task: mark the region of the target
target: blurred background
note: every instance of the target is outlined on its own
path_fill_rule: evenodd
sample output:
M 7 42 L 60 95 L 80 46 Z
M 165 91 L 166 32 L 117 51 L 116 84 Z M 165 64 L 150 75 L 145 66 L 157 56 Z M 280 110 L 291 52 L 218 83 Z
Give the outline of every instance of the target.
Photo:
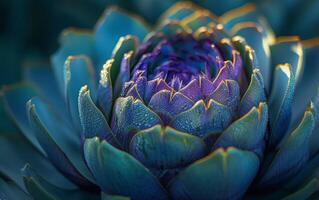
M 22 68 L 25 63 L 31 60 L 41 60 L 48 61 L 50 55 L 58 48 L 58 38 L 59 34 L 64 28 L 68 27 L 93 28 L 95 23 L 106 7 L 113 5 L 119 6 L 130 12 L 136 13 L 144 17 L 150 24 L 154 23 L 160 14 L 178 0 L 0 0 L 0 85 L 5 84 L 9 84 L 18 81 L 22 75 Z M 256 4 L 258 8 L 267 18 L 274 29 L 277 36 L 284 35 L 300 35 L 302 39 L 307 39 L 319 35 L 319 0 L 212 0 L 192 0 L 196 3 L 212 11 L 217 15 L 221 15 L 231 9 L 241 6 L 248 2 L 252 2 Z

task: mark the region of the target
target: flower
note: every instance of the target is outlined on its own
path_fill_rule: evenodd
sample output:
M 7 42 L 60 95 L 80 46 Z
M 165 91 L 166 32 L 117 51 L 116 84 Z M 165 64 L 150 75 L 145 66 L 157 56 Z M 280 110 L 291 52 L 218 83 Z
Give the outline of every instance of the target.
M 318 177 L 316 173 L 318 162 L 317 108 L 319 103 L 316 88 L 318 81 L 314 78 L 318 73 L 313 66 L 319 62 L 315 56 L 318 49 L 318 40 L 301 41 L 293 36 L 276 38 L 264 17 L 250 4 L 218 17 L 206 10 L 191 3 L 183 2 L 175 5 L 163 14 L 156 27 L 151 30 L 139 17 L 128 15 L 115 8 L 108 8 L 93 31 L 69 29 L 63 32 L 60 39 L 61 47 L 52 57 L 52 68 L 38 66 L 26 69 L 25 76 L 27 82 L 3 88 L 3 99 L 7 110 L 23 134 L 1 134 L 0 157 L 11 156 L 1 165 L 1 193 L 4 197 L 44 199 L 237 199 L 245 198 L 294 199 L 316 198 L 318 187 Z M 21 177 L 15 171 L 24 165 Z

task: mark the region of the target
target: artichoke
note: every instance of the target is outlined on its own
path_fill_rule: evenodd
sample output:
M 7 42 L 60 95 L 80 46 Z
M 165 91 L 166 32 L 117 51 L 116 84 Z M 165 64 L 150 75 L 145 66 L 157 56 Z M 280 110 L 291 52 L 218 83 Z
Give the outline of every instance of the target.
M 25 82 L 3 88 L 2 97 L 6 110 L 19 128 L 22 134 L 12 127 L 1 134 L 0 147 L 0 198 L 7 199 L 129 199 L 135 200 L 163 199 L 311 199 L 318 198 L 319 182 L 317 172 L 319 165 L 319 141 L 317 128 L 319 99 L 317 88 L 318 40 L 301 41 L 297 36 L 276 37 L 265 19 L 251 3 L 218 17 L 206 9 L 187 2 L 176 4 L 166 11 L 152 29 L 140 18 L 113 7 L 106 10 L 93 31 L 68 29 L 61 34 L 60 40 L 61 46 L 51 59 L 52 69 L 44 63 L 36 63 L 24 71 Z M 22 167 L 21 174 L 16 173 Z

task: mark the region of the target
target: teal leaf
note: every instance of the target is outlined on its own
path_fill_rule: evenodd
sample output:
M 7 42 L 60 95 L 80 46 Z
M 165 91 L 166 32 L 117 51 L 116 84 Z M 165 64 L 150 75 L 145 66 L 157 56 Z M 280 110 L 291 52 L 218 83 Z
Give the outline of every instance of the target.
M 75 57 L 71 56 L 67 58 L 65 63 L 64 76 L 64 82 L 65 80 L 64 89 L 64 93 L 68 108 L 74 124 L 77 129 L 80 130 L 80 122 L 78 106 L 78 98 L 79 92 L 82 86 L 87 85 L 91 92 L 94 100 L 96 96 L 95 80 L 94 71 L 91 61 L 88 57 L 84 56 L 79 56 Z
M 246 114 L 233 123 L 223 132 L 214 145 L 214 150 L 221 147 L 226 148 L 232 146 L 236 147 L 236 148 L 254 152 L 259 156 L 262 157 L 265 138 L 265 134 L 267 126 L 268 118 L 268 108 L 266 103 L 259 103 L 259 107 L 254 107 Z
M 269 101 L 269 116 L 270 120 L 269 121 L 271 130 L 270 141 L 270 146 L 273 147 L 277 145 L 281 140 L 284 136 L 289 126 L 291 116 L 292 104 L 295 87 L 295 77 L 293 73 L 289 64 L 282 65 L 277 65 L 276 69 L 275 69 L 272 87 L 270 94 Z
M 266 90 L 269 91 L 270 81 L 271 81 L 272 69 L 270 65 L 271 64 L 270 59 L 270 51 L 269 42 L 266 37 L 266 36 L 263 35 L 264 29 L 256 24 L 252 23 L 241 23 L 243 24 L 239 24 L 235 27 L 234 34 L 242 37 L 245 38 L 246 43 L 254 50 L 257 57 L 257 64 L 256 68 L 258 68 L 263 76 L 264 81 Z
M 302 44 L 299 38 L 299 37 L 292 36 L 290 37 L 285 37 L 277 38 L 276 43 L 274 44 L 270 47 L 271 53 L 271 61 L 273 68 L 279 64 L 285 63 L 289 63 L 291 67 L 291 69 L 294 74 L 297 83 L 302 74 L 303 66 L 304 53 Z
M 187 133 L 192 134 L 196 136 L 203 137 L 207 136 L 209 134 L 215 134 L 221 132 L 231 123 L 232 117 L 232 112 L 230 108 L 217 102 L 212 99 L 211 98 L 207 104 L 202 100 L 197 101 L 190 109 L 179 114 L 170 122 L 170 126 L 180 131 Z
M 24 136 L 19 133 L 1 133 L 0 136 L 0 174 L 5 174 L 9 178 L 16 184 L 21 188 L 25 190 L 22 178 L 20 172 L 21 169 L 27 162 L 33 165 L 40 175 L 46 178 L 51 183 L 63 186 L 65 188 L 71 189 L 75 187 L 72 183 L 68 180 L 59 172 L 57 170 L 46 157 L 35 148 Z
M 130 139 L 133 135 L 139 131 L 144 129 L 149 128 L 157 124 L 162 124 L 162 122 L 158 115 L 145 106 L 139 99 L 135 99 L 130 96 L 125 98 L 121 97 L 117 99 L 114 106 L 113 117 L 111 127 L 117 139 L 122 143 L 124 147 L 128 147 Z
M 121 70 L 121 65 L 122 61 L 125 57 L 125 53 L 126 54 L 130 52 L 134 55 L 135 52 L 138 45 L 138 42 L 136 37 L 135 36 L 127 35 L 128 36 L 120 37 L 116 45 L 113 50 L 112 55 L 112 57 L 114 60 L 111 64 L 110 74 L 113 85 L 113 86 L 114 87 L 117 80 L 118 79 L 123 77 L 119 77 L 119 73 Z M 116 95 L 119 95 L 119 93 L 116 93 Z
M 27 193 L 22 190 L 16 185 L 11 181 L 8 180 L 8 181 L 1 178 L 0 179 L 0 199 L 6 200 L 7 199 L 17 199 L 30 200 L 32 199 Z
M 195 4 L 192 3 L 187 1 L 182 1 L 184 2 L 178 2 L 173 5 L 161 16 L 160 21 L 160 22 L 173 21 L 180 21 L 193 14 L 198 8 Z
M 60 47 L 56 53 L 52 56 L 51 60 L 53 69 L 60 91 L 64 92 L 64 64 L 68 57 L 71 56 L 85 55 L 90 58 L 94 61 L 96 60 L 95 55 L 94 43 L 94 39 L 93 34 L 87 31 L 71 29 L 65 29 L 60 36 Z
M 128 197 L 115 195 L 111 195 L 105 194 L 103 191 L 101 195 L 101 200 L 130 200 L 130 198 Z
M 19 128 L 23 134 L 36 148 L 40 150 L 40 152 L 44 153 L 44 152 L 36 138 L 33 131 L 28 122 L 27 114 L 26 114 L 25 110 L 25 106 L 28 100 L 35 96 L 38 96 L 39 94 L 37 90 L 29 84 L 25 83 L 14 85 L 12 86 L 6 87 L 2 90 L 5 109 L 9 114 Z
M 155 200 L 168 199 L 167 194 L 158 181 L 143 165 L 130 155 L 117 149 L 105 141 L 101 141 L 97 138 L 94 138 L 85 140 L 84 149 L 84 155 L 87 163 L 98 184 L 105 193 L 130 197 L 134 200 L 146 200 L 153 199 Z
M 137 37 L 141 42 L 145 36 L 148 32 L 148 29 L 143 21 L 135 16 L 131 16 L 126 14 L 118 9 L 114 7 L 107 9 L 96 25 L 94 35 L 96 43 L 95 44 L 98 56 L 98 69 L 101 68 L 105 61 L 111 57 L 113 48 L 118 40 L 123 36 L 128 35 L 133 35 Z M 123 53 L 127 53 L 127 51 Z
M 113 140 L 114 138 L 113 134 L 103 114 L 96 106 L 92 100 L 90 95 L 90 91 L 87 86 L 83 86 L 80 91 L 78 99 L 79 114 L 82 128 L 82 135 L 83 139 L 90 138 L 97 136 L 97 137 L 109 140 Z
M 271 159 L 271 162 L 266 163 L 263 170 L 262 176 L 259 182 L 259 187 L 264 188 L 268 187 L 272 187 L 278 184 L 285 182 L 292 177 L 302 169 L 304 165 L 307 161 L 309 156 L 309 139 L 312 133 L 314 126 L 315 121 L 313 112 L 312 108 L 308 108 L 310 109 L 306 110 L 303 118 L 298 127 L 289 135 L 284 140 L 280 145 L 273 159 L 267 157 L 267 161 Z
M 91 193 L 87 193 L 82 190 L 77 189 L 67 190 L 54 185 L 46 181 L 43 177 L 39 176 L 29 164 L 26 164 L 22 170 L 23 179 L 25 184 L 28 191 L 32 196 L 34 200 L 57 200 L 72 199 L 85 200 L 87 199 L 98 200 L 98 195 L 95 195 Z
M 50 160 L 61 172 L 76 184 L 88 187 L 93 187 L 91 183 L 93 180 L 89 171 L 84 161 L 82 154 L 82 148 L 80 138 L 74 130 L 62 121 L 62 118 L 49 107 L 40 99 L 35 98 L 30 100 L 27 104 L 27 111 L 29 118 L 30 123 L 34 130 L 35 130 L 36 136 L 42 148 L 44 149 Z
M 246 114 L 252 107 L 257 106 L 258 106 L 260 102 L 266 102 L 266 97 L 263 79 L 261 74 L 258 69 L 254 69 L 250 79 L 250 82 L 248 87 L 246 91 L 241 100 L 239 108 L 239 115 L 242 116 Z
M 110 59 L 112 60 L 108 60 L 103 66 L 103 68 L 100 73 L 100 77 L 98 89 L 97 94 L 97 102 L 99 107 L 105 116 L 109 121 L 110 118 L 110 113 L 112 109 L 113 103 L 112 98 L 113 100 L 113 91 L 112 82 L 110 74 L 110 70 L 113 62 L 114 62 L 114 59 Z
M 156 125 L 151 128 L 138 132 L 132 139 L 130 145 L 130 153 L 137 159 L 146 166 L 150 168 L 161 169 L 167 169 L 178 168 L 183 167 L 201 158 L 206 154 L 207 150 L 205 143 L 199 138 L 186 133 L 181 132 L 176 130 L 169 127 L 161 127 L 160 125 Z
M 178 174 L 170 183 L 168 187 L 171 196 L 175 199 L 211 200 L 216 199 L 240 199 L 246 191 L 253 180 L 259 168 L 259 159 L 253 152 L 239 150 L 231 147 L 226 150 L 218 149 L 206 157 L 194 163 Z

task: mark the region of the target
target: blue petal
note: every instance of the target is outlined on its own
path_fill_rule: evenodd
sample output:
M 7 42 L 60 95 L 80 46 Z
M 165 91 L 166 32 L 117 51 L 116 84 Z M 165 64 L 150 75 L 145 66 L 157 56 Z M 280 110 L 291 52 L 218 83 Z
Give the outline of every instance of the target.
M 241 23 L 243 24 L 239 24 L 235 27 L 234 34 L 242 37 L 246 39 L 247 44 L 252 47 L 252 48 L 255 52 L 257 57 L 257 64 L 256 68 L 260 69 L 260 71 L 263 76 L 263 78 L 265 82 L 265 88 L 269 91 L 270 82 L 272 73 L 272 69 L 270 65 L 270 51 L 269 42 L 266 37 L 266 36 L 263 35 L 264 29 L 256 24 L 252 23 Z
M 285 63 L 289 63 L 291 67 L 291 69 L 295 76 L 296 81 L 298 82 L 298 81 L 301 76 L 303 68 L 303 62 L 304 56 L 303 58 L 304 53 L 302 44 L 299 38 L 300 37 L 296 37 L 292 36 L 293 37 L 287 37 L 277 38 L 276 43 L 272 45 L 270 49 L 271 51 L 271 61 L 273 68 L 279 64 Z
M 180 21 L 185 18 L 189 16 L 195 12 L 198 8 L 196 5 L 190 2 L 186 1 L 182 2 L 178 2 L 176 3 L 167 10 L 161 17 L 161 22 L 165 22 L 166 20 L 173 21 Z
M 28 163 L 22 170 L 23 178 L 24 182 L 29 193 L 32 195 L 33 199 L 38 200 L 51 200 L 55 199 L 59 200 L 66 199 L 74 199 L 83 200 L 87 199 L 98 200 L 98 195 L 95 195 L 91 193 L 87 193 L 82 190 L 76 189 L 71 190 L 67 190 L 51 184 L 48 182 L 43 178 L 36 173 Z
M 129 81 L 130 79 L 130 75 L 131 65 L 133 61 L 134 56 L 133 51 L 129 51 L 131 52 L 124 54 L 120 65 L 120 69 L 116 79 L 114 91 L 116 97 L 118 97 L 121 93 L 125 85 L 125 83 Z
M 183 171 L 179 173 L 177 177 L 172 180 L 168 187 L 170 193 L 174 199 L 210 200 L 219 199 L 240 199 L 246 191 L 253 180 L 258 170 L 259 164 L 259 159 L 254 153 L 246 151 L 238 150 L 232 147 L 231 147 L 226 150 L 220 149 L 212 153 L 208 156 L 194 163 Z
M 266 131 L 268 119 L 268 106 L 264 103 L 260 103 L 258 107 L 253 107 L 249 112 L 239 119 L 231 124 L 221 135 L 216 142 L 214 146 L 214 150 L 220 147 L 226 148 L 232 146 L 241 149 L 254 152 L 260 157 L 262 157 Z
M 289 126 L 291 116 L 292 104 L 295 87 L 295 78 L 293 73 L 289 64 L 285 64 L 283 65 L 278 65 L 275 70 L 269 102 L 269 113 L 271 133 L 270 138 L 270 146 L 273 147 L 277 145 L 281 140 L 285 134 Z
M 121 97 L 116 100 L 114 107 L 113 115 L 111 127 L 114 133 L 117 138 L 123 145 L 123 147 L 128 147 L 130 140 L 134 133 L 144 129 L 149 128 L 157 124 L 162 124 L 161 119 L 152 111 L 144 105 L 141 101 L 137 99 L 132 99 L 134 98 L 130 96 L 125 98 Z
M 100 108 L 103 113 L 108 120 L 110 119 L 110 113 L 112 109 L 113 103 L 113 91 L 112 82 L 110 74 L 111 67 L 113 62 L 114 62 L 114 59 L 112 59 L 107 61 L 100 73 L 100 77 L 98 89 L 97 94 L 97 101 Z
M 186 133 L 181 132 L 176 130 L 169 127 L 162 128 L 159 124 L 151 128 L 138 132 L 132 139 L 130 145 L 130 153 L 142 163 L 149 168 L 162 169 L 167 169 L 178 168 L 183 167 L 201 158 L 206 154 L 207 150 L 205 143 L 199 138 Z
M 171 91 L 165 90 L 163 90 L 153 95 L 148 105 L 151 109 L 159 115 L 163 121 L 163 122 L 168 123 L 178 114 L 189 109 L 194 105 L 193 101 L 186 97 L 186 96 L 179 92 L 174 93 Z
M 145 25 L 140 19 L 126 14 L 113 7 L 114 8 L 108 8 L 98 22 L 95 28 L 95 32 L 94 34 L 96 43 L 95 44 L 98 56 L 98 70 L 102 67 L 106 60 L 111 57 L 113 48 L 118 40 L 123 36 L 128 35 L 133 35 L 137 37 L 141 42 L 145 36 L 148 32 L 148 28 Z
M 27 111 L 29 119 L 31 125 L 34 129 L 38 140 L 41 146 L 45 151 L 52 163 L 65 175 L 71 180 L 75 183 L 83 186 L 92 187 L 92 184 L 88 180 L 92 181 L 92 177 L 85 164 L 82 155 L 81 142 L 79 136 L 74 131 L 74 130 L 62 121 L 61 117 L 50 108 L 40 99 L 34 98 L 27 103 Z
M 11 181 L 6 181 L 1 178 L 0 179 L 0 199 L 16 199 L 31 200 L 32 198 L 25 192 Z
M 83 139 L 90 138 L 97 136 L 101 138 L 105 139 L 109 141 L 114 139 L 113 133 L 112 132 L 105 118 L 102 113 L 95 105 L 90 96 L 90 92 L 87 86 L 83 86 L 80 91 L 78 101 L 79 113 L 82 129 L 82 137 Z
M 250 83 L 247 90 L 246 91 L 241 100 L 239 108 L 239 115 L 242 116 L 246 114 L 252 107 L 257 106 L 261 102 L 266 102 L 266 97 L 264 85 L 262 76 L 259 71 L 260 70 L 254 69 L 252 74 L 251 76 Z
M 3 93 L 4 105 L 6 110 L 10 115 L 13 119 L 23 134 L 40 152 L 44 153 L 35 136 L 33 131 L 28 122 L 28 118 L 25 111 L 25 106 L 28 100 L 35 96 L 38 96 L 38 91 L 33 87 L 29 84 L 25 83 L 21 83 L 23 84 L 11 86 L 3 89 Z
M 27 163 L 31 163 L 41 176 L 45 177 L 48 181 L 66 188 L 70 189 L 76 187 L 72 184 L 54 168 L 50 161 L 44 156 L 30 143 L 19 133 L 10 133 L 4 134 L 3 131 L 0 135 L 0 174 L 5 174 L 5 176 L 15 182 L 17 185 L 25 190 L 22 178 L 20 172 L 21 168 Z
M 168 199 L 165 191 L 155 177 L 143 166 L 135 159 L 128 154 L 115 148 L 105 141 L 101 141 L 97 138 L 90 139 L 87 139 L 84 145 L 84 156 L 91 171 L 97 182 L 104 192 L 111 194 L 118 195 L 128 196 L 135 200 L 146 200 L 153 199 L 155 200 Z
M 272 161 L 270 162 L 266 163 L 263 169 L 262 176 L 259 182 L 259 187 L 264 188 L 272 187 L 285 182 L 292 177 L 301 170 L 307 161 L 309 156 L 309 139 L 312 133 L 314 126 L 314 117 L 313 110 L 310 108 L 305 112 L 304 117 L 297 128 L 289 135 L 284 140 L 279 146 L 278 151 L 272 160 L 270 157 L 265 159 Z
M 64 91 L 64 64 L 66 60 L 69 56 L 72 56 L 85 55 L 89 57 L 94 61 L 96 60 L 95 55 L 94 43 L 94 39 L 92 33 L 79 30 L 70 29 L 66 29 L 68 30 L 63 31 L 60 37 L 60 40 L 61 46 L 57 52 L 52 56 L 51 61 L 53 66 L 53 70 L 55 74 L 60 90 L 60 91 Z
M 232 112 L 230 108 L 215 101 L 211 99 L 207 104 L 202 100 L 196 102 L 192 108 L 179 114 L 171 121 L 170 126 L 180 131 L 191 134 L 201 137 L 205 137 L 209 134 L 214 134 L 219 133 L 225 129 L 231 122 L 232 118 Z
M 78 99 L 79 91 L 83 85 L 88 85 L 94 100 L 96 96 L 95 80 L 94 77 L 94 70 L 91 62 L 89 58 L 84 56 L 78 56 L 76 57 L 70 56 L 65 63 L 64 76 L 64 82 L 65 80 L 64 89 L 66 102 L 75 127 L 80 130 L 80 121 L 78 107 Z

